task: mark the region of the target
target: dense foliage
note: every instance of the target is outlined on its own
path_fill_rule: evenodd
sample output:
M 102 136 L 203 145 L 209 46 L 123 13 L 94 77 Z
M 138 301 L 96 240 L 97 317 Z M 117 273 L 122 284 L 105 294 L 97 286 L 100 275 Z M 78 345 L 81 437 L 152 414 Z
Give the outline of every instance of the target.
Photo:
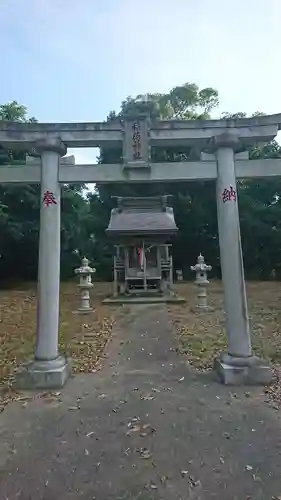
M 175 267 L 184 269 L 185 275 L 189 277 L 189 266 L 193 264 L 199 252 L 204 254 L 207 261 L 214 266 L 214 273 L 219 276 L 220 272 L 215 191 L 215 185 L 211 182 L 181 183 L 170 185 L 108 185 L 96 186 L 96 190 L 85 195 L 85 185 L 62 186 L 62 243 L 61 262 L 62 278 L 73 276 L 73 268 L 77 266 L 83 254 L 86 254 L 97 269 L 97 276 L 101 279 L 111 279 L 112 257 L 112 249 L 105 233 L 109 218 L 110 210 L 113 206 L 112 195 L 126 195 L 171 194 L 176 220 L 180 230 L 174 242 L 173 250 Z M 250 278 L 268 279 L 273 277 L 281 278 L 281 178 L 271 180 L 266 179 L 238 182 L 241 227 L 246 275 Z M 29 185 L 12 186 L 2 185 L 0 189 L 0 280 L 35 279 L 37 272 L 37 262 L 39 223 L 39 186 Z M 147 106 L 152 118 L 169 119 L 185 119 L 208 118 L 212 109 L 218 105 L 218 92 L 211 88 L 199 90 L 195 84 L 186 84 L 171 90 L 168 94 L 152 94 L 148 96 Z M 0 106 L 0 120 L 25 121 L 34 121 L 34 118 L 28 118 L 27 109 L 14 101 Z M 180 161 L 183 157 L 192 155 L 191 149 L 167 148 L 158 148 L 151 151 L 153 159 L 168 161 Z M 274 141 L 265 145 L 257 145 L 251 152 L 251 158 L 274 158 L 281 157 L 281 149 L 278 143 Z M 107 120 L 121 118 L 126 113 L 134 112 L 138 108 L 141 95 L 136 98 L 128 98 L 122 103 L 120 113 L 110 112 Z M 120 161 L 121 151 L 113 149 L 100 151 L 100 163 L 112 163 Z M 0 150 L 0 164 L 22 161 L 26 153 L 5 152 Z M 237 117 L 246 116 L 240 112 L 233 115 L 223 115 Z

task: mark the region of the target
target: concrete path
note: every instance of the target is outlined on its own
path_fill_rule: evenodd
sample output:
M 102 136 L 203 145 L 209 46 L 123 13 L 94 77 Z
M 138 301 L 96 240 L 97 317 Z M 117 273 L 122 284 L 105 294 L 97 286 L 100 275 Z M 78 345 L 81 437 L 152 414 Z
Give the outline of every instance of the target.
M 108 355 L 102 370 L 95 374 L 78 376 L 70 380 L 60 396 L 36 400 L 27 404 L 12 403 L 0 416 L 0 500 L 66 500 L 70 499 L 101 500 L 161 500 L 213 499 L 224 500 L 269 500 L 281 497 L 281 429 L 279 413 L 265 404 L 262 389 L 229 389 L 215 382 L 210 375 L 195 373 L 187 367 L 184 359 L 173 351 L 176 341 L 164 306 L 134 306 L 124 314 L 115 327 L 113 340 L 108 347 Z

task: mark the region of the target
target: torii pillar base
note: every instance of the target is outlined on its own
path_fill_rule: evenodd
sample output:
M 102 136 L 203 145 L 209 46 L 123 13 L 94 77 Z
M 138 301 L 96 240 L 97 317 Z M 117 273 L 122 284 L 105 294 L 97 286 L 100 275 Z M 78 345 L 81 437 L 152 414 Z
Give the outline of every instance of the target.
M 18 373 L 16 377 L 16 386 L 20 389 L 34 390 L 41 389 L 51 389 L 62 388 L 65 384 L 71 373 L 71 362 L 60 355 L 57 359 L 45 361 L 37 360 L 24 366 Z
M 223 354 L 214 360 L 214 369 L 222 383 L 226 385 L 268 385 L 272 379 L 272 370 L 265 360 L 255 356 L 245 358 L 239 357 L 234 357 L 227 354 Z

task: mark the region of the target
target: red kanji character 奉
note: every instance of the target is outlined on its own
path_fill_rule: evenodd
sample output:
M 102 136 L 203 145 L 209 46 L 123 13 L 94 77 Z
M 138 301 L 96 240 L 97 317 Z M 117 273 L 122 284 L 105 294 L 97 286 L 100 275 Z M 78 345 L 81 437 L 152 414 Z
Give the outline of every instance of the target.
M 225 188 L 222 194 L 222 199 L 223 203 L 225 203 L 229 201 L 236 201 L 237 198 L 236 191 L 231 185 L 230 188 Z
M 48 190 L 44 192 L 43 198 L 43 202 L 46 207 L 48 207 L 53 204 L 57 204 L 57 202 L 55 198 L 54 193 Z

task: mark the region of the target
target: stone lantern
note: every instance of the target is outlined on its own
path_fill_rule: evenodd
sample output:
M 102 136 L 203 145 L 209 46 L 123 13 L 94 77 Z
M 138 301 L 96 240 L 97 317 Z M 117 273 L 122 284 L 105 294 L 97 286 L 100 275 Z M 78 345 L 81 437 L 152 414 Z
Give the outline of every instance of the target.
M 183 280 L 183 273 L 182 269 L 178 269 L 174 272 L 176 272 L 176 276 L 177 282 L 182 282 Z
M 196 275 L 195 283 L 198 287 L 198 301 L 197 308 L 202 311 L 206 311 L 211 309 L 207 303 L 207 286 L 209 282 L 207 278 L 207 272 L 212 271 L 212 266 L 205 264 L 204 258 L 201 254 L 198 256 L 196 265 L 190 267 L 191 271 L 195 271 Z
M 78 286 L 81 292 L 80 299 L 80 307 L 77 312 L 83 313 L 87 313 L 92 311 L 90 304 L 90 294 L 89 292 L 93 285 L 91 276 L 96 272 L 96 268 L 90 268 L 88 259 L 85 256 L 82 260 L 81 267 L 75 269 L 75 274 L 79 276 L 80 280 Z

